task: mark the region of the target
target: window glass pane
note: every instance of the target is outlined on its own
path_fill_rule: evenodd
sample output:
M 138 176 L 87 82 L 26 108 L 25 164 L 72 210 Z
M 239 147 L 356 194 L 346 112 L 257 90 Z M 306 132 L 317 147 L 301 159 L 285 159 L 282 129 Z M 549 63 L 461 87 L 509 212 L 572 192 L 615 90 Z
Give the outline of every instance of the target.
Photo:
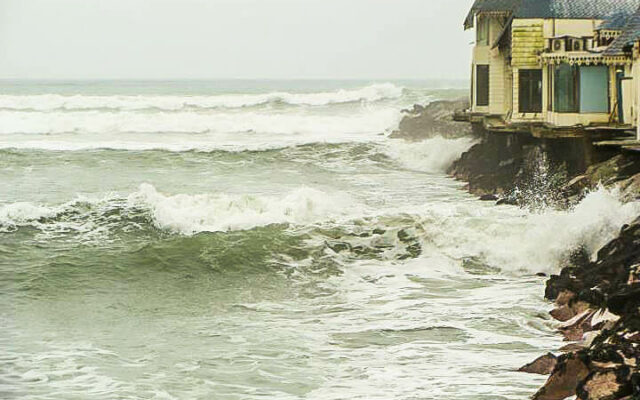
M 477 101 L 476 106 L 489 106 L 489 65 L 477 65 L 476 70 L 477 86 L 477 90 L 476 97 Z
M 488 45 L 489 37 L 489 18 L 482 16 L 478 17 L 477 36 L 477 45 Z
M 584 66 L 580 68 L 580 113 L 607 113 L 609 110 L 608 85 L 608 67 L 604 66 Z
M 566 64 L 562 64 L 555 67 L 554 82 L 554 90 L 555 94 L 554 99 L 555 112 L 572 113 L 579 112 L 578 103 L 578 73 L 577 67 Z
M 542 70 L 533 70 L 523 69 L 519 71 L 519 111 L 523 113 L 538 113 L 542 112 Z

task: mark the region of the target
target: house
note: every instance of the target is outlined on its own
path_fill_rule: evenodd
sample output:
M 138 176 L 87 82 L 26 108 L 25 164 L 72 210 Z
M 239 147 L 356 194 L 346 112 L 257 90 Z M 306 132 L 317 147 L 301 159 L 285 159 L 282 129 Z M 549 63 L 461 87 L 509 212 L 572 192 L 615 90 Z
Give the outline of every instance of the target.
M 639 92 L 631 79 L 635 74 L 640 77 L 640 65 L 633 66 L 634 52 L 629 51 L 625 37 L 635 38 L 628 28 L 634 23 L 640 0 L 476 0 L 465 21 L 465 29 L 476 28 L 476 41 L 473 52 L 470 119 L 474 122 L 482 122 L 488 130 L 528 131 L 537 136 L 567 132 L 573 134 L 587 127 L 604 127 L 614 130 L 624 130 L 636 125 Z
M 640 140 L 640 7 L 631 17 L 626 20 L 623 27 L 604 52 L 605 55 L 611 57 L 618 57 L 623 56 L 631 58 L 632 62 L 631 66 L 626 68 L 624 77 L 619 81 L 622 94 L 622 104 L 627 104 L 629 107 L 623 107 L 623 118 L 628 122 L 634 121 L 637 129 L 637 140 Z

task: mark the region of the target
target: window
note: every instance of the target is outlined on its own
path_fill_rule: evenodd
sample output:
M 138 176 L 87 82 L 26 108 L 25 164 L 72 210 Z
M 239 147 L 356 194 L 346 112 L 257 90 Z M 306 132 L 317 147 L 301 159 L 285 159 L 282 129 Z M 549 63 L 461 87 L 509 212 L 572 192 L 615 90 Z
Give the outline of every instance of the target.
M 547 70 L 547 109 L 549 112 L 553 111 L 553 84 L 554 78 L 553 67 L 552 65 L 548 65 Z
M 476 106 L 489 106 L 489 65 L 476 65 Z
M 477 20 L 477 28 L 476 32 L 477 36 L 476 41 L 476 45 L 481 46 L 485 46 L 489 45 L 489 34 L 490 22 L 488 17 L 484 16 L 479 16 Z
M 609 89 L 608 66 L 582 66 L 580 69 L 580 113 L 609 113 Z
M 554 76 L 554 111 L 561 113 L 575 113 L 579 112 L 579 76 L 580 78 L 578 66 L 571 66 L 567 64 L 562 64 L 555 67 Z
M 519 71 L 519 111 L 522 113 L 542 113 L 542 70 L 536 69 L 523 69 Z

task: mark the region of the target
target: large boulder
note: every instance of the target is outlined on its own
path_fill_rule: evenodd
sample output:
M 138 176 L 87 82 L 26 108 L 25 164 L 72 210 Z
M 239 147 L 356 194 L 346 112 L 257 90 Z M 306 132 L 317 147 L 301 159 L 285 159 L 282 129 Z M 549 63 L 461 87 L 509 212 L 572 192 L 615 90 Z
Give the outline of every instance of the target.
M 411 141 L 418 141 L 438 136 L 449 138 L 458 138 L 468 136 L 472 134 L 471 124 L 467 123 L 454 122 L 453 116 L 455 111 L 468 108 L 469 104 L 467 100 L 445 101 L 434 101 L 426 106 L 415 105 L 412 110 L 403 110 L 405 114 L 399 125 L 398 129 L 389 136 L 392 138 L 399 138 Z

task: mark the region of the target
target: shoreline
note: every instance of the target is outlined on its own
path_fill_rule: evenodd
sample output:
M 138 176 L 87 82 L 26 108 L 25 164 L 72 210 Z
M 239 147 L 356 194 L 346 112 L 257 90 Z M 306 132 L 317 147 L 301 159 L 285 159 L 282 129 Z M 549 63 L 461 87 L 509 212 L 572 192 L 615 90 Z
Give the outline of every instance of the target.
M 557 332 L 569 343 L 553 353 L 548 353 L 522 367 L 519 372 L 549 375 L 547 382 L 533 396 L 533 400 L 558 400 L 577 395 L 581 400 L 638 399 L 640 395 L 640 215 L 636 220 L 622 227 L 618 236 L 599 250 L 593 262 L 583 249 L 576 249 L 557 276 L 552 274 L 546 282 L 545 298 L 556 306 L 549 315 L 560 324 Z M 539 139 L 518 133 L 508 134 L 490 133 L 481 126 L 454 121 L 454 111 L 464 108 L 465 100 L 437 101 L 423 107 L 418 105 L 407 111 L 397 131 L 389 136 L 417 142 L 437 135 L 452 139 L 473 135 L 480 141 L 461 156 L 446 172 L 455 179 L 466 183 L 465 189 L 485 201 L 496 201 L 496 205 L 509 204 L 534 210 L 550 207 L 567 209 L 578 203 L 590 191 L 602 186 L 619 189 L 623 202 L 640 200 L 640 155 L 626 153 L 619 149 L 599 149 L 595 151 L 588 140 Z

